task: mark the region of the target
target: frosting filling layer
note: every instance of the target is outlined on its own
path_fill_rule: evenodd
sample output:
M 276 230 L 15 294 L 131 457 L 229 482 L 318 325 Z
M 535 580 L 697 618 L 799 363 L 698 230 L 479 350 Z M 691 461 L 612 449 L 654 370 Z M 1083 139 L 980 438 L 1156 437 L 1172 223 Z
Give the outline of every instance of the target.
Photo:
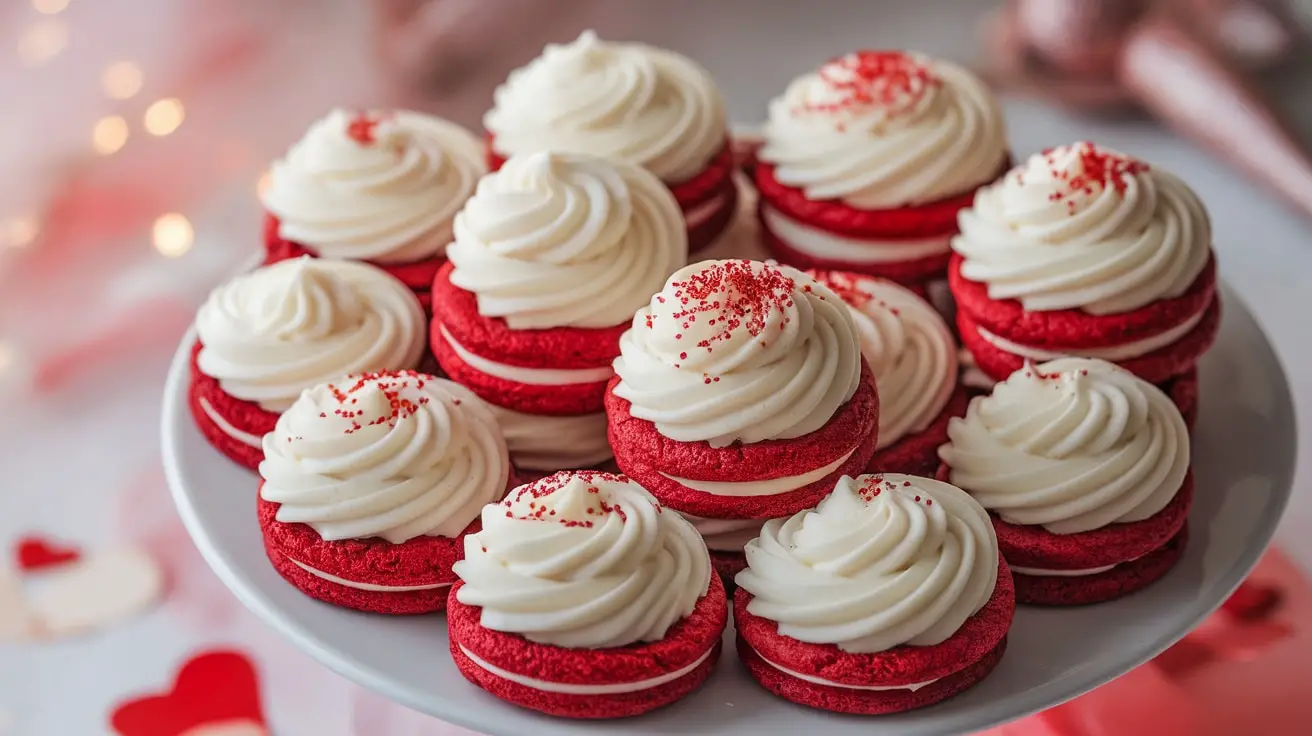
M 440 326 L 441 334 L 461 360 L 473 368 L 490 376 L 527 385 L 544 386 L 558 386 L 606 382 L 615 374 L 610 366 L 584 369 L 547 369 L 508 365 L 474 354 L 458 342 L 444 326 Z
M 376 592 L 397 593 L 439 589 L 452 586 L 451 582 L 417 585 L 389 586 L 352 581 L 324 572 L 284 554 L 285 558 L 308 573 L 332 583 L 345 587 L 370 592 Z
M 836 460 L 820 468 L 800 474 L 775 478 L 739 482 L 694 480 L 674 476 L 661 472 L 665 477 L 690 489 L 715 495 L 737 497 L 751 497 L 782 494 L 792 491 L 818 481 L 839 469 L 855 451 L 854 447 Z
M 799 222 L 768 206 L 763 206 L 761 212 L 764 223 L 772 233 L 794 249 L 808 256 L 864 264 L 903 262 L 950 253 L 951 233 L 927 238 L 891 239 L 856 238 L 829 232 Z
M 923 682 L 898 686 L 863 686 L 841 683 L 811 675 L 800 673 L 785 667 L 766 658 L 758 651 L 753 648 L 753 652 L 765 663 L 791 677 L 814 684 L 842 689 L 866 691 L 909 691 L 914 692 L 935 682 L 941 678 L 937 678 Z
M 207 399 L 200 398 L 199 403 L 202 410 L 205 414 L 225 435 L 246 445 L 256 448 L 262 448 L 262 437 L 239 429 L 234 426 L 218 413 Z
M 1205 308 L 1179 325 L 1151 337 L 1109 346 L 1089 348 L 1074 348 L 1067 351 L 1058 351 L 1022 345 L 997 335 L 980 326 L 975 329 L 982 338 L 998 349 L 1027 359 L 1045 361 L 1066 357 L 1084 357 L 1112 361 L 1122 361 L 1141 357 L 1172 344 L 1185 336 L 1197 326 L 1206 312 Z

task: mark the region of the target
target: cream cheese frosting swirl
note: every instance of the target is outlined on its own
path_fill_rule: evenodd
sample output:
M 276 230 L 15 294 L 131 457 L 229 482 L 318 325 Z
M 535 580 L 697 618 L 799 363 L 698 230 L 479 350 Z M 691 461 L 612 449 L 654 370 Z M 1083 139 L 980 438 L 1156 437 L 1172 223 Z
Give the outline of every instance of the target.
M 601 328 L 624 324 L 669 275 L 687 262 L 687 237 L 679 207 L 667 188 L 643 168 L 580 154 L 540 152 L 510 159 L 500 170 L 485 177 L 455 222 L 455 241 L 447 252 L 453 265 L 451 283 L 476 295 L 480 315 L 504 319 L 511 329 L 540 329 L 560 327 Z
M 734 581 L 753 596 L 747 611 L 778 623 L 779 633 L 807 643 L 835 645 L 846 653 L 876 653 L 902 645 L 933 646 L 948 639 L 993 596 L 999 566 L 996 534 L 985 510 L 966 493 L 949 484 L 922 477 L 890 474 L 840 478 L 833 492 L 814 509 L 767 522 L 759 537 L 746 545 L 747 568 Z
M 279 412 L 292 405 L 302 390 L 347 374 L 415 368 L 426 345 L 426 317 L 412 292 L 394 277 L 368 264 L 303 258 L 279 262 L 240 276 L 214 289 L 199 310 L 195 322 L 202 348 L 197 361 L 202 373 L 218 380 L 224 392 L 238 399 L 255 402 L 268 411 Z
M 959 213 L 960 232 L 951 247 L 964 258 L 960 273 L 967 279 L 985 284 L 992 299 L 1018 299 L 1027 311 L 1078 309 L 1094 315 L 1121 313 L 1184 294 L 1205 267 L 1211 255 L 1211 225 L 1206 210 L 1192 190 L 1177 177 L 1119 153 L 1083 141 L 1036 154 L 995 183 L 978 191 L 973 207 Z
M 619 379 L 614 394 L 631 402 L 631 415 L 653 422 L 660 435 L 679 442 L 707 441 L 713 447 L 800 437 L 822 428 L 858 388 L 861 369 L 859 340 L 851 314 L 838 296 L 806 274 L 789 267 L 743 259 L 695 263 L 675 273 L 647 306 L 639 310 L 620 341 L 621 354 L 613 364 Z
M 411 262 L 440 256 L 452 238 L 452 220 L 486 170 L 480 141 L 469 131 L 442 119 L 408 111 L 352 113 L 338 109 L 313 124 L 304 137 L 272 166 L 270 185 L 262 199 L 267 210 L 278 218 L 281 237 L 306 246 L 323 258 L 370 260 L 381 263 Z
M 263 499 L 278 504 L 277 521 L 308 524 L 326 541 L 379 537 L 396 545 L 420 536 L 456 537 L 477 517 L 484 506 L 501 498 L 507 487 L 510 467 L 506 446 L 491 412 L 470 390 L 452 382 L 409 371 L 352 376 L 306 390 L 264 438 L 264 460 L 260 465 Z
M 684 56 L 643 44 L 603 42 L 590 30 L 571 43 L 547 45 L 540 57 L 513 73 L 494 93 L 494 107 L 484 116 L 484 126 L 493 136 L 495 149 L 511 156 L 547 149 L 591 154 L 643 166 L 666 183 L 681 183 L 702 171 L 725 144 L 726 116 L 722 98 L 708 72 Z
M 782 95 L 771 102 L 759 159 L 775 165 L 774 177 L 785 185 L 801 188 L 811 200 L 839 200 L 858 209 L 884 209 L 932 202 L 961 194 L 995 178 L 1007 157 L 1002 109 L 983 81 L 959 65 L 917 54 L 892 51 L 862 51 L 839 57 L 791 82 Z
M 1040 525 L 1054 534 L 1071 534 L 1097 529 L 1112 523 L 1143 521 L 1163 509 L 1179 491 L 1189 468 L 1190 448 L 1188 431 L 1176 405 L 1159 388 L 1110 363 L 1096 359 L 1064 358 L 1036 366 L 1028 365 L 995 386 L 991 395 L 973 400 L 966 416 L 949 421 L 949 443 L 939 448 L 940 457 L 951 469 L 950 481 L 970 492 L 984 507 L 1013 524 Z
M 909 290 L 890 281 L 845 272 L 815 271 L 810 274 L 841 297 L 848 305 L 861 340 L 861 351 L 874 375 L 880 401 L 878 450 L 890 446 L 907 435 L 922 431 L 940 415 L 956 388 L 959 363 L 955 341 L 942 317 L 930 304 Z
M 664 510 L 646 491 L 623 476 L 587 471 L 564 471 L 511 491 L 503 502 L 487 506 L 482 513 L 482 531 L 466 538 L 465 558 L 452 567 L 465 584 L 455 594 L 462 604 L 482 607 L 481 625 L 492 630 L 519 634 L 534 642 L 568 648 L 599 649 L 662 640 L 670 627 L 689 615 L 709 587 L 711 571 L 707 549 L 694 528 L 676 512 Z

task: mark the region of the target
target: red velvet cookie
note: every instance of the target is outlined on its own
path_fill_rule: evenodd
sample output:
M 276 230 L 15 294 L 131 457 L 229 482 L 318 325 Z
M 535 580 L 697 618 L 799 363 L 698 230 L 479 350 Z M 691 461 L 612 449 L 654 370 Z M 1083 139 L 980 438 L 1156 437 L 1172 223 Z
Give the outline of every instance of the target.
M 980 328 L 1012 343 L 1041 350 L 1078 355 L 1083 351 L 1151 339 L 1188 326 L 1191 320 L 1198 320 L 1186 332 L 1165 345 L 1137 357 L 1113 361 L 1148 381 L 1160 383 L 1191 370 L 1214 342 L 1220 326 L 1220 303 L 1216 293 L 1216 262 L 1212 258 L 1187 291 L 1175 299 L 1163 299 L 1133 311 L 1109 315 L 1091 315 L 1079 310 L 1027 312 L 1018 300 L 990 300 L 986 285 L 966 279 L 961 275 L 962 257 L 954 255 L 949 266 L 949 284 L 957 304 L 957 323 L 962 343 L 970 350 L 981 370 L 1001 381 L 1023 365 L 1024 358 L 999 348 L 980 334 Z
M 1177 376 L 1167 383 L 1159 386 L 1173 401 L 1180 410 L 1187 427 L 1192 430 L 1196 422 L 1199 408 L 1199 382 L 1197 370 L 1193 369 L 1185 373 Z
M 447 611 L 450 649 L 453 660 L 468 681 L 510 703 L 556 716 L 593 719 L 635 716 L 677 701 L 692 692 L 708 677 L 720 655 L 722 635 L 726 627 L 728 608 L 724 589 L 718 577 L 712 574 L 709 591 L 697 603 L 691 614 L 671 627 L 661 641 L 598 650 L 570 649 L 531 642 L 522 636 L 485 629 L 480 622 L 481 608 L 460 604 L 456 594 L 463 583 L 457 582 L 450 593 Z M 632 691 L 618 692 L 623 684 L 631 684 Z
M 1137 559 L 1116 565 L 1109 570 L 1090 575 L 1072 576 L 1036 576 L 1014 572 L 1017 602 L 1035 605 L 1060 606 L 1084 605 L 1113 600 L 1142 589 L 1163 577 L 1182 557 L 1187 544 L 1188 530 L 1187 524 L 1164 545 Z
M 273 430 L 279 415 L 261 408 L 258 404 L 233 397 L 222 390 L 219 381 L 201 372 L 198 365 L 198 357 L 203 345 L 198 341 L 192 349 L 188 403 L 193 418 L 205 438 L 217 449 L 235 462 L 254 471 L 263 459 L 262 436 Z
M 733 552 L 709 550 L 712 566 L 720 578 L 726 590 L 731 594 L 737 587 L 734 579 L 737 574 L 747 567 L 745 552 Z
M 997 536 L 999 549 L 1017 578 L 1017 598 L 1020 602 L 1052 605 L 1100 602 L 1139 588 L 1159 578 L 1178 558 L 1184 543 L 1171 547 L 1182 536 L 1193 499 L 1194 476 L 1189 472 L 1176 496 L 1159 512 L 1142 521 L 1110 524 L 1101 528 L 1073 534 L 1054 534 L 1037 525 L 1011 524 L 990 513 Z M 1110 570 L 1075 575 L 1067 574 L 1037 575 L 1024 570 L 1067 571 L 1090 571 L 1106 567 Z M 1061 591 L 1061 597 L 1040 595 L 1041 599 L 1030 598 L 1024 591 Z M 950 483 L 950 470 L 942 465 L 937 473 L 939 479 Z M 1027 577 L 1025 586 L 1019 581 Z
M 612 379 L 605 394 L 609 436 L 619 468 L 669 507 L 698 516 L 723 519 L 780 518 L 813 506 L 832 491 L 835 481 L 843 475 L 858 475 L 867 467 L 877 442 L 878 400 L 869 366 L 863 361 L 860 384 L 852 398 L 838 410 L 824 427 L 804 437 L 714 448 L 707 442 L 679 442 L 662 436 L 652 422 L 632 416 L 630 402 L 614 394 L 619 378 Z M 697 481 L 748 483 L 805 474 L 838 462 L 837 467 L 820 478 L 791 491 L 760 496 L 726 496 L 695 490 L 673 478 Z
M 430 289 L 437 270 L 445 263 L 445 258 L 438 257 L 410 263 L 380 263 L 372 261 L 367 262 L 397 278 L 414 292 L 425 309 L 430 309 L 431 305 Z M 282 238 L 279 234 L 279 222 L 273 214 L 266 214 L 265 231 L 265 255 L 264 265 L 307 255 L 319 257 L 313 248 Z
M 746 609 L 753 596 L 741 587 L 734 595 L 734 618 L 738 636 L 738 655 L 754 679 L 769 691 L 792 702 L 832 712 L 859 714 L 879 714 L 905 711 L 939 702 L 972 686 L 984 678 L 1002 657 L 1015 609 L 1015 595 L 1011 573 L 1001 558 L 993 597 L 949 638 L 935 646 L 901 646 L 882 652 L 867 654 L 846 653 L 836 646 L 805 643 L 779 633 L 777 623 L 754 615 Z
M 682 182 L 666 182 L 685 217 L 687 225 L 689 252 L 696 252 L 711 245 L 720 236 L 733 220 L 737 207 L 738 191 L 732 175 L 736 167 L 735 151 L 727 136 L 725 144 L 701 172 Z M 507 159 L 495 150 L 495 138 L 489 133 L 486 137 L 486 162 L 490 171 L 498 171 Z
M 449 277 L 455 266 L 448 263 L 439 270 L 433 283 L 433 318 L 430 337 L 432 349 L 445 373 L 457 382 L 467 386 L 486 401 L 523 413 L 564 416 L 601 412 L 608 374 L 603 380 L 564 384 L 530 384 L 492 375 L 471 365 L 466 358 L 470 355 L 514 369 L 577 370 L 611 374 L 610 365 L 619 352 L 619 337 L 630 327 L 627 322 L 610 328 L 598 329 L 566 327 L 534 330 L 512 330 L 502 318 L 486 318 L 479 314 L 476 295 L 453 285 Z
M 310 526 L 300 523 L 285 523 L 275 520 L 279 505 L 258 498 L 258 512 L 266 552 L 273 566 L 283 578 L 312 598 L 343 607 L 370 612 L 396 615 L 429 613 L 445 610 L 448 591 L 457 578 L 450 567 L 463 556 L 464 537 L 482 528 L 477 518 L 456 538 L 420 536 L 398 545 L 379 538 L 325 542 Z
M 940 464 L 937 453 L 938 447 L 948 441 L 947 428 L 951 418 L 965 416 L 970 398 L 965 388 L 958 386 L 937 418 L 922 431 L 903 437 L 891 445 L 876 451 L 864 473 L 896 473 L 929 477 L 934 475 Z

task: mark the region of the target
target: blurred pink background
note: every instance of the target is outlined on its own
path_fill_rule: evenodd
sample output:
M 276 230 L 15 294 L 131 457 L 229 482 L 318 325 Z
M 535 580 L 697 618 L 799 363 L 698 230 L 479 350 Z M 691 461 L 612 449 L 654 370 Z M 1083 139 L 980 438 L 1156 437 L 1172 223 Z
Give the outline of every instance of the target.
M 256 252 L 260 214 L 255 197 L 265 165 L 329 106 L 403 105 L 426 109 L 475 127 L 496 83 L 550 40 L 567 40 L 588 26 L 615 38 L 640 38 L 689 52 L 720 78 L 735 120 L 759 120 L 768 97 L 794 74 L 835 53 L 862 46 L 907 45 L 968 60 L 986 2 L 827 2 L 822 13 L 801 2 L 584 0 L 394 0 L 370 3 L 285 0 L 12 0 L 0 6 L 0 271 L 0 545 L 0 609 L 10 547 L 33 533 L 74 546 L 84 554 L 125 545 L 145 549 L 163 564 L 169 583 L 161 605 L 120 625 L 77 638 L 6 642 L 0 625 L 0 735 L 109 733 L 110 716 L 125 702 L 166 690 L 183 663 L 208 649 L 233 649 L 252 664 L 263 706 L 260 728 L 281 735 L 468 734 L 393 705 L 309 661 L 248 614 L 207 569 L 175 516 L 158 462 L 159 391 L 176 341 L 207 291 Z M 1312 482 L 1303 471 L 1281 538 L 1288 555 L 1268 558 L 1257 578 L 1283 591 L 1277 615 L 1222 614 L 1159 661 L 1074 703 L 995 732 L 1006 736 L 1233 733 L 1237 723 L 1267 734 L 1296 733 L 1279 724 L 1305 724 L 1312 711 L 1287 688 L 1312 679 L 1312 598 L 1304 578 L 1312 566 Z M 1312 363 L 1303 289 L 1312 271 L 1305 222 L 1194 148 L 1148 122 L 1089 121 L 1030 100 L 1008 100 L 1014 143 L 1022 153 L 1080 136 L 1147 154 L 1191 180 L 1212 208 L 1226 277 L 1258 313 L 1289 368 Z M 1287 111 L 1312 134 L 1312 86 L 1291 71 Z M 1299 413 L 1312 413 L 1312 377 L 1294 375 Z M 1305 468 L 1312 459 L 1312 441 L 1299 444 Z M 1253 717 L 1280 714 L 1264 730 Z

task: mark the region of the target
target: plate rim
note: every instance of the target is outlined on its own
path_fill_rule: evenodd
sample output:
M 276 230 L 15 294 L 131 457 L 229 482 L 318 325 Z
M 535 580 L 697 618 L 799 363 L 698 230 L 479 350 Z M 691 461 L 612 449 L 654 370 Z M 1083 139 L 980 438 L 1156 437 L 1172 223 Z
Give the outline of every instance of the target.
M 318 662 L 342 676 L 404 706 L 480 733 L 501 733 L 497 727 L 472 717 L 473 708 L 434 709 L 431 702 L 397 689 L 360 662 L 321 643 L 244 580 L 204 529 L 196 508 L 184 487 L 178 452 L 178 418 L 189 419 L 180 406 L 189 372 L 190 349 L 197 336 L 194 324 L 185 332 L 171 361 L 165 383 L 160 421 L 162 458 L 169 491 L 188 534 L 205 561 L 223 583 L 252 613 Z M 1182 633 L 1162 635 L 1113 657 L 1114 667 L 1102 666 L 1091 672 L 1074 671 L 1058 679 L 1060 694 L 1051 692 L 1054 680 L 1008 699 L 1006 707 L 993 713 L 988 720 L 965 726 L 972 730 L 991 728 L 1069 701 L 1115 679 L 1152 659 L 1199 625 L 1241 584 L 1269 547 L 1290 502 L 1298 461 L 1297 451 L 1298 421 L 1287 369 L 1267 333 L 1245 300 L 1222 279 L 1219 291 L 1228 309 L 1237 309 L 1254 328 L 1261 350 L 1280 376 L 1272 397 L 1286 407 L 1290 431 L 1279 438 L 1290 461 L 1278 476 L 1273 474 L 1274 508 L 1252 532 L 1263 539 L 1261 544 L 1249 545 L 1218 578 L 1217 589 L 1224 588 L 1225 593 L 1212 602 L 1191 601 L 1187 615 L 1179 615 Z M 602 722 L 623 726 L 623 720 Z

